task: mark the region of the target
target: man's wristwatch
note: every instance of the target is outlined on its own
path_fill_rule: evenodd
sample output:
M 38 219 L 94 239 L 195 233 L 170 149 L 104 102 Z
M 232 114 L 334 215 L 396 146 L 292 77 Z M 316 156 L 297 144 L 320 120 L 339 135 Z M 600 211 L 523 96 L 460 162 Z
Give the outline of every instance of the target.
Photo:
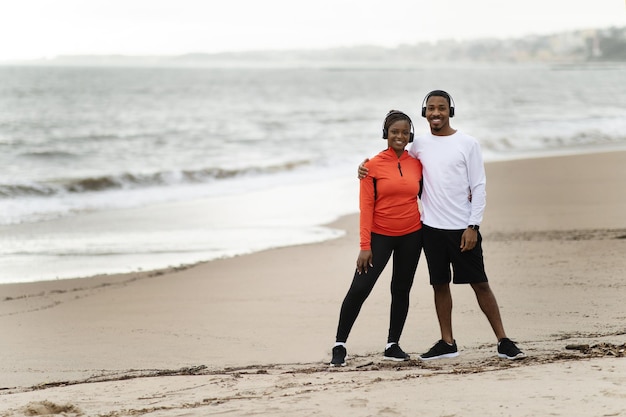
M 470 225 L 467 227 L 476 231 L 478 231 L 480 226 L 478 225 Z

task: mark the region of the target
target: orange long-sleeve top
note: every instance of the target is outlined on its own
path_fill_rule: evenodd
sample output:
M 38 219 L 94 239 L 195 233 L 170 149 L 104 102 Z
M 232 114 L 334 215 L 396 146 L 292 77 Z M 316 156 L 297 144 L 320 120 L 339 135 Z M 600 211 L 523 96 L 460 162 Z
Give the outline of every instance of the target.
M 368 170 L 368 175 L 360 181 L 360 249 L 365 250 L 371 250 L 371 232 L 389 236 L 400 236 L 417 231 L 422 227 L 418 203 L 418 194 L 422 177 L 422 166 L 420 161 L 410 156 L 406 150 L 399 158 L 393 149 L 389 148 L 377 155 L 366 163 Z

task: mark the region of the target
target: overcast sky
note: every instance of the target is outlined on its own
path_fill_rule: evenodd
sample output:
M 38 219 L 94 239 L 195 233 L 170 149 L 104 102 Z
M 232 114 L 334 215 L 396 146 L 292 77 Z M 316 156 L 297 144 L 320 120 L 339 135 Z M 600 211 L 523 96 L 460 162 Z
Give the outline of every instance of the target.
M 626 25 L 626 0 L 444 0 L 432 1 L 410 0 L 182 0 L 6 0 L 0 9 L 0 61 L 54 57 L 59 55 L 94 54 L 156 55 L 270 49 L 320 48 L 363 44 L 391 46 L 443 39 L 472 39 L 486 37 L 508 38 L 531 34 L 545 34 L 580 29 Z

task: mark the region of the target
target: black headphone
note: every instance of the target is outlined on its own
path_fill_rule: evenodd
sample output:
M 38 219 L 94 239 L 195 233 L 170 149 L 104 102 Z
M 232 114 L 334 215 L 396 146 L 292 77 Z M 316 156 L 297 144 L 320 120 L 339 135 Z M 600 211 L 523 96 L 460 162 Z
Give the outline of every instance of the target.
M 455 111 L 455 105 L 454 101 L 450 95 L 446 92 L 442 90 L 434 90 L 427 94 L 422 103 L 422 117 L 426 117 L 426 103 L 429 98 L 433 96 L 437 96 L 444 97 L 448 101 L 449 107 L 449 116 L 450 118 L 454 117 Z
M 409 122 L 410 123 L 411 131 L 409 137 L 409 143 L 413 142 L 414 138 L 414 130 L 412 121 L 409 116 L 404 113 L 400 111 L 392 110 L 387 114 L 383 123 L 382 136 L 383 139 L 388 139 L 388 129 L 385 128 L 385 125 L 389 117 L 393 115 L 401 115 L 405 117 Z

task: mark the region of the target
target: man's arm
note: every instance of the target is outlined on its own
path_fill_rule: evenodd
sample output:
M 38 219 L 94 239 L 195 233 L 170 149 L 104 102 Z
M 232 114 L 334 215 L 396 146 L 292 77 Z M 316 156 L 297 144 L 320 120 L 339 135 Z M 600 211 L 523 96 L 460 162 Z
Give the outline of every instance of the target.
M 469 251 L 473 249 L 476 245 L 478 240 L 478 230 L 468 227 L 462 234 L 461 242 L 460 246 L 461 252 Z
M 368 168 L 364 164 L 370 160 L 366 158 L 358 167 L 358 171 L 357 173 L 358 179 L 362 179 L 366 177 L 369 171 Z
M 486 207 L 486 176 L 483 159 L 479 144 L 477 142 L 471 150 L 468 160 L 468 178 L 470 190 L 470 195 L 471 209 L 470 216 L 468 220 L 468 225 L 480 225 L 483 219 L 484 212 Z
M 471 209 L 469 221 L 469 225 L 462 235 L 460 248 L 462 252 L 471 250 L 476 246 L 478 239 L 478 227 L 481 223 L 486 205 L 486 177 L 482 155 L 479 144 L 477 142 L 469 154 L 468 170 L 470 189 L 469 200 L 471 204 Z

